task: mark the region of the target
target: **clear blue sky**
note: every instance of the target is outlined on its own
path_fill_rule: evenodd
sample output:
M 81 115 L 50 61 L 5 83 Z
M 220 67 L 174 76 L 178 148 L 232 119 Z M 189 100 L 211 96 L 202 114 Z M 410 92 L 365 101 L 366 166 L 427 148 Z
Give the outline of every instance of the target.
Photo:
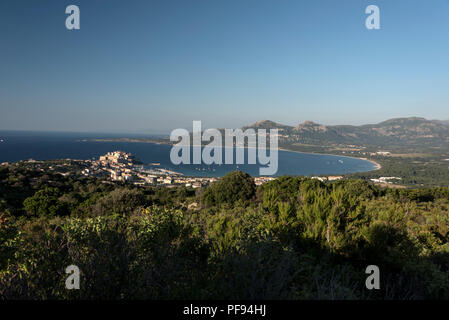
M 291 125 L 307 120 L 328 124 L 355 124 L 374 123 L 393 117 L 420 116 L 432 119 L 449 119 L 449 0 L 227 0 L 147 0 L 143 1 L 85 0 L 1 0 L 0 5 L 0 129 L 124 132 L 157 132 L 179 127 L 191 128 L 193 120 L 202 120 L 206 127 L 239 127 L 265 118 Z M 65 7 L 71 4 L 79 5 L 81 13 L 81 30 L 71 32 L 65 28 Z M 366 30 L 365 25 L 365 8 L 371 4 L 379 5 L 381 12 L 381 30 Z

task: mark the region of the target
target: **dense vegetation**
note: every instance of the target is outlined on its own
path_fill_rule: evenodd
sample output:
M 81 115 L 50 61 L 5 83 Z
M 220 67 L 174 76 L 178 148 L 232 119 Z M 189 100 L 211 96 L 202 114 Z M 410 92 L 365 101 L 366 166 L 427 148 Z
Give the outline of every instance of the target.
M 374 159 L 382 165 L 382 169 L 373 171 L 360 173 L 350 174 L 345 175 L 346 177 L 363 179 L 368 180 L 373 178 L 386 177 L 400 177 L 401 180 L 394 181 L 395 184 L 403 186 L 416 188 L 425 187 L 436 187 L 449 186 L 449 161 L 438 161 L 430 156 L 427 158 L 418 157 L 406 158 L 378 157 Z
M 257 187 L 249 176 L 241 172 L 231 173 L 209 188 L 196 190 L 183 188 L 134 187 L 112 184 L 89 178 L 78 180 L 11 165 L 0 169 L 0 298 L 5 299 L 305 299 L 449 299 L 449 188 L 392 190 L 381 189 L 361 180 L 348 180 L 325 184 L 319 181 L 296 177 L 283 177 Z M 65 290 L 65 268 L 73 263 L 81 269 L 81 290 Z M 381 289 L 369 291 L 365 286 L 365 268 L 373 263 L 381 269 Z

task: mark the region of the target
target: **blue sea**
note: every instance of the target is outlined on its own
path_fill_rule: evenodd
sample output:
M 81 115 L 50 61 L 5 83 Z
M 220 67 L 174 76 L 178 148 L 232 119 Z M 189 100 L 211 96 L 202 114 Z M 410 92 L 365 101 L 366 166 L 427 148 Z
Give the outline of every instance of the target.
M 134 142 L 103 142 L 85 141 L 86 139 L 103 138 L 119 138 L 125 135 L 66 133 L 20 132 L 0 131 L 0 163 L 32 159 L 36 160 L 75 159 L 97 159 L 108 152 L 118 150 L 132 153 L 141 160 L 144 164 L 159 163 L 161 168 L 179 172 L 187 176 L 206 176 L 220 177 L 233 170 L 243 170 L 253 176 L 259 176 L 259 165 L 215 165 L 196 165 L 175 165 L 171 163 L 170 158 L 171 145 Z M 370 171 L 376 169 L 376 165 L 366 160 L 339 156 L 301 153 L 286 151 L 279 151 L 279 158 L 277 176 L 286 175 L 337 175 L 349 173 Z M 143 137 L 126 135 L 126 137 Z M 244 157 L 247 159 L 247 149 Z

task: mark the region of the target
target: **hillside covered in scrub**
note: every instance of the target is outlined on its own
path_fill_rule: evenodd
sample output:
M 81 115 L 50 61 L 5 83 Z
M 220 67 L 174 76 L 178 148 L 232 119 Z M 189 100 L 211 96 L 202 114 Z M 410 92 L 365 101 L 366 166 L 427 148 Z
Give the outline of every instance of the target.
M 251 177 L 241 171 L 232 172 L 207 188 L 195 190 L 186 188 L 135 187 L 107 183 L 91 178 L 74 181 L 67 177 L 6 167 L 0 170 L 0 299 L 449 299 L 449 188 L 417 189 L 381 189 L 361 180 L 346 180 L 330 183 L 298 177 L 283 177 L 256 187 Z M 80 290 L 66 290 L 65 285 L 65 268 L 73 263 L 81 270 Z M 381 273 L 381 290 L 367 290 L 365 269 L 368 265 L 378 265 Z

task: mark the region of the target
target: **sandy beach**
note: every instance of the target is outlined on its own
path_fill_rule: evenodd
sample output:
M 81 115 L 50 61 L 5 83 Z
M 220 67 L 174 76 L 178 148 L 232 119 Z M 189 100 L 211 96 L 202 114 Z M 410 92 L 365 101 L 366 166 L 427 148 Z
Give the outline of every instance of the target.
M 309 152 L 304 152 L 293 150 L 282 148 L 278 148 L 278 150 L 283 151 L 299 153 L 306 154 L 315 154 L 322 155 L 335 156 L 348 158 L 355 159 L 359 159 L 367 161 L 372 163 L 377 167 L 372 171 L 374 171 L 378 170 L 382 168 L 381 164 L 373 160 L 367 159 L 368 158 L 357 157 L 353 157 L 344 155 L 334 154 L 325 153 Z

